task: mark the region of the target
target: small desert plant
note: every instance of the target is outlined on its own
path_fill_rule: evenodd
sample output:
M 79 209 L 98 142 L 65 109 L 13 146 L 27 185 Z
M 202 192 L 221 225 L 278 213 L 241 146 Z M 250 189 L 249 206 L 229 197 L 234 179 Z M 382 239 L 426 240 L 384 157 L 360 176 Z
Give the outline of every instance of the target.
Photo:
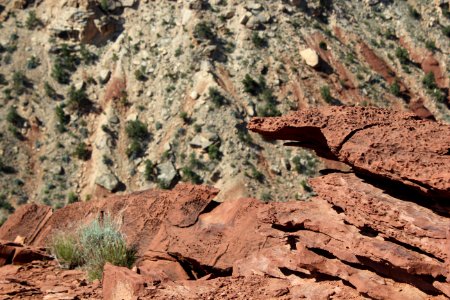
M 94 53 L 90 51 L 89 50 L 84 44 L 82 44 L 80 50 L 81 61 L 85 64 L 88 65 L 90 65 L 96 62 L 98 58 L 98 56 Z
M 61 263 L 70 268 L 81 266 L 86 269 L 90 280 L 100 279 L 102 275 L 104 265 L 108 262 L 114 265 L 120 266 L 129 267 L 134 263 L 136 251 L 133 247 L 127 247 L 124 235 L 119 230 L 118 224 L 107 214 L 102 220 L 96 219 L 88 224 L 80 227 L 72 232 L 61 232 L 54 235 L 50 247 L 51 251 Z
M 391 85 L 390 85 L 389 89 L 392 94 L 397 97 L 399 97 L 401 94 L 400 86 L 398 82 L 396 81 Z
M 73 50 L 66 44 L 62 44 L 59 52 L 56 58 L 53 66 L 51 76 L 61 84 L 69 84 L 70 80 L 71 74 L 76 71 L 77 67 L 79 64 L 80 60 Z
M 205 40 L 211 40 L 215 38 L 215 35 L 211 28 L 213 26 L 209 23 L 205 22 L 201 22 L 197 24 L 194 29 L 194 36 L 196 39 Z
M 132 160 L 140 157 L 144 154 L 145 150 L 143 146 L 140 142 L 136 140 L 132 140 L 131 144 L 130 144 L 126 150 L 126 154 L 128 158 Z
M 34 55 L 30 57 L 27 61 L 27 69 L 33 69 L 37 68 L 40 64 L 40 59 Z
M 443 27 L 442 30 L 443 34 L 449 38 L 450 38 L 450 25 Z
M 41 25 L 42 23 L 40 19 L 37 16 L 35 11 L 30 11 L 26 20 L 26 25 L 27 29 L 32 30 Z
M 73 86 L 70 86 L 68 93 L 68 108 L 75 111 L 80 112 L 86 111 L 90 109 L 92 104 L 92 103 L 89 99 L 85 89 L 84 87 L 77 89 Z
M 217 144 L 212 144 L 214 145 L 209 146 L 207 150 L 208 151 L 208 155 L 211 160 L 221 160 L 223 154 L 220 152 L 219 147 Z
M 15 210 L 13 206 L 9 203 L 5 194 L 0 194 L 0 209 L 3 209 L 10 213 L 13 213 Z
M 267 42 L 266 38 L 260 36 L 258 33 L 254 32 L 251 39 L 256 48 L 263 48 L 267 47 Z
M 136 80 L 141 81 L 142 81 L 142 82 L 147 80 L 147 78 L 145 74 L 145 68 L 143 67 L 138 68 L 140 69 L 136 69 L 134 73 Z
M 183 180 L 188 181 L 195 184 L 199 184 L 203 183 L 203 180 L 200 175 L 199 175 L 190 168 L 192 167 L 187 166 L 182 168 L 183 178 Z
M 182 111 L 181 113 L 180 111 L 180 117 L 183 121 L 186 124 L 190 124 L 191 122 L 192 121 L 187 112 Z
M 18 95 L 22 95 L 26 90 L 29 83 L 28 84 L 28 80 L 22 71 L 15 71 L 13 74 L 12 79 L 13 83 L 12 88 L 15 92 Z
M 79 159 L 85 161 L 89 160 L 91 155 L 91 151 L 88 149 L 87 145 L 83 142 L 82 142 L 78 144 L 74 152 L 74 155 Z
M 425 43 L 425 46 L 428 50 L 433 52 L 437 50 L 437 48 L 435 42 L 431 40 L 427 40 Z
M 265 177 L 263 173 L 256 169 L 256 167 L 252 166 L 252 170 L 251 177 L 261 183 L 263 183 L 265 181 Z
M 44 83 L 44 88 L 46 95 L 52 99 L 57 99 L 57 94 L 55 89 L 47 82 Z
M 6 118 L 8 122 L 16 127 L 21 127 L 24 125 L 25 119 L 19 115 L 19 114 L 16 109 L 17 108 L 11 107 L 9 110 L 7 115 Z
M 146 181 L 148 181 L 155 182 L 157 178 L 158 172 L 158 171 L 155 164 L 150 160 L 146 160 L 145 162 L 145 166 L 144 177 Z
M 244 91 L 254 96 L 258 95 L 261 92 L 261 88 L 260 83 L 259 83 L 252 78 L 249 74 L 246 74 L 242 82 L 244 86 Z
M 68 202 L 70 204 L 74 203 L 79 201 L 79 197 L 73 192 L 69 192 L 67 196 Z
M 133 140 L 137 140 L 142 141 L 148 138 L 149 134 L 147 127 L 148 126 L 139 120 L 132 120 L 134 121 L 129 121 L 126 126 L 125 130 L 128 137 Z
M 422 82 L 425 88 L 429 89 L 430 90 L 437 88 L 434 74 L 433 72 L 429 72 L 423 77 Z
M 65 125 L 69 123 L 70 120 L 70 116 L 65 114 L 64 110 L 62 105 L 58 105 L 55 109 L 55 114 L 58 121 L 56 126 L 59 132 L 63 132 L 66 130 Z
M 325 102 L 330 103 L 333 101 L 333 97 L 331 95 L 330 88 L 327 86 L 323 86 L 320 88 L 320 92 L 322 97 Z
M 81 251 L 80 251 L 76 235 L 72 233 L 57 232 L 53 237 L 51 241 L 51 247 L 50 247 L 52 254 L 56 256 L 56 257 L 63 266 L 71 269 L 83 264 L 83 260 L 81 256 Z
M 222 95 L 218 89 L 213 87 L 210 87 L 209 90 L 209 97 L 210 99 L 216 107 L 219 107 L 227 103 L 227 102 L 226 98 Z
M 421 15 L 413 6 L 409 5 L 408 6 L 408 11 L 410 16 L 415 19 L 418 20 L 421 18 Z
M 395 54 L 396 56 L 399 60 L 401 64 L 406 64 L 410 61 L 408 52 L 407 51 L 405 48 L 398 47 L 396 50 Z

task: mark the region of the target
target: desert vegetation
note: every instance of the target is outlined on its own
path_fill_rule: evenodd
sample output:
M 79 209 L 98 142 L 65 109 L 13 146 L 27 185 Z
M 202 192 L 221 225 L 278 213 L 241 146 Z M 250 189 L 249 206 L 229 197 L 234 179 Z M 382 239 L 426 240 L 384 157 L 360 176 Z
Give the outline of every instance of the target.
M 50 251 L 58 260 L 62 266 L 72 269 L 78 267 L 86 269 L 88 276 L 90 280 L 101 279 L 103 268 L 106 262 L 119 266 L 131 267 L 135 259 L 135 251 L 133 247 L 127 246 L 125 236 L 120 232 L 118 224 L 108 213 L 103 219 L 98 218 L 85 225 L 82 225 L 70 230 L 55 233 L 50 242 Z

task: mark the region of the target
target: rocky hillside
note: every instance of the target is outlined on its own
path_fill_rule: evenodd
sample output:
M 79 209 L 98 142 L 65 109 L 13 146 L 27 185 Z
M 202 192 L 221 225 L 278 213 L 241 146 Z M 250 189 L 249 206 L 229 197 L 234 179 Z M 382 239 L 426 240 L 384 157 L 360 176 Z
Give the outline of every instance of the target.
M 19 208 L 0 229 L 0 239 L 16 241 L 0 243 L 0 275 L 0 296 L 4 299 L 134 299 L 317 299 L 444 299 L 450 298 L 449 253 L 449 216 L 450 176 L 449 171 L 450 125 L 422 119 L 411 113 L 392 112 L 384 109 L 357 107 L 335 107 L 322 109 L 310 109 L 275 118 L 253 118 L 247 127 L 268 139 L 290 140 L 292 145 L 312 147 L 320 155 L 352 167 L 352 171 L 328 170 L 328 174 L 309 180 L 316 195 L 305 201 L 265 202 L 252 198 L 237 198 L 221 203 L 216 201 L 219 191 L 213 187 L 179 184 L 172 190 L 151 190 L 69 205 L 56 211 L 47 206 L 28 204 Z M 135 244 L 139 258 L 132 270 L 107 264 L 101 281 L 87 282 L 81 270 L 61 270 L 40 247 L 46 246 L 54 233 L 91 220 L 107 212 L 117 217 L 129 244 Z
M 421 117 L 449 123 L 449 50 L 450 22 L 449 4 L 447 0 L 369 1 L 294 0 L 272 1 L 199 0 L 184 1 L 117 0 L 5 0 L 0 5 L 0 127 L 0 220 L 26 203 L 43 203 L 58 208 L 77 201 L 107 196 L 113 193 L 128 193 L 152 187 L 171 188 L 179 181 L 210 184 L 222 190 L 217 197 L 220 201 L 255 195 L 265 201 L 281 201 L 310 198 L 312 192 L 305 179 L 317 175 L 320 169 L 346 169 L 300 148 L 287 148 L 249 133 L 245 127 L 252 116 L 270 117 L 301 109 L 332 105 L 373 106 L 413 112 Z

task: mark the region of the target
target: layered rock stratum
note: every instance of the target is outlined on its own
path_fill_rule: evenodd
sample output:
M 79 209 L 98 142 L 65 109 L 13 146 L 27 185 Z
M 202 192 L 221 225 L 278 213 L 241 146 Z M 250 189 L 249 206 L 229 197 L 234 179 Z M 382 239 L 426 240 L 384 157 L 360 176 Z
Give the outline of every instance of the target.
M 29 204 L 18 209 L 0 229 L 0 239 L 17 241 L 1 243 L 0 297 L 7 299 L 77 299 L 195 299 L 445 299 L 450 297 L 449 257 L 450 253 L 450 211 L 448 203 L 450 187 L 449 159 L 450 139 L 450 126 L 419 118 L 415 115 L 375 108 L 335 107 L 300 111 L 278 118 L 253 118 L 248 127 L 266 138 L 287 140 L 291 146 L 307 146 L 322 156 L 349 165 L 350 171 L 327 169 L 324 175 L 309 180 L 316 195 L 305 201 L 271 202 L 267 203 L 251 198 L 236 199 L 221 203 L 214 201 L 219 191 L 212 187 L 180 184 L 170 191 L 151 190 L 70 205 L 57 211 L 41 205 Z M 91 220 L 107 212 L 117 218 L 129 244 L 137 246 L 139 258 L 133 270 L 106 264 L 102 282 L 88 283 L 81 270 L 62 270 L 44 254 L 38 261 L 14 260 L 15 254 L 27 249 L 28 253 L 40 253 L 54 233 Z

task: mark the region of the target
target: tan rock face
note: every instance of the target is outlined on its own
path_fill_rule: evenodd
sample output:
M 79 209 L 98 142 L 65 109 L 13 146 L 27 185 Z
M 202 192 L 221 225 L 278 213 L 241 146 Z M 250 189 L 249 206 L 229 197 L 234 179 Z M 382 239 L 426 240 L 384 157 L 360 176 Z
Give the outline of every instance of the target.
M 333 173 L 312 179 L 310 183 L 317 196 L 305 201 L 263 203 L 255 199 L 239 199 L 222 203 L 213 202 L 218 190 L 201 186 L 179 185 L 172 191 L 153 190 L 68 206 L 44 218 L 49 213 L 44 208 L 30 205 L 16 212 L 0 230 L 0 238 L 21 235 L 36 245 L 43 245 L 53 231 L 88 221 L 102 211 L 111 213 L 122 221 L 121 228 L 130 243 L 138 246 L 139 258 L 133 270 L 105 265 L 103 281 L 103 299 L 133 299 L 137 297 L 160 299 L 270 299 L 307 299 L 443 299 L 450 296 L 449 251 L 450 208 L 438 198 L 448 192 L 447 171 L 440 165 L 449 166 L 446 159 L 449 144 L 444 136 L 437 138 L 438 132 L 445 133 L 450 129 L 442 124 L 422 120 L 411 114 L 404 114 L 378 109 L 341 107 L 300 112 L 279 118 L 254 118 L 248 127 L 269 137 L 295 141 L 321 151 L 328 156 L 353 166 L 354 173 Z M 18 221 L 26 214 L 33 220 L 41 220 L 39 230 L 28 235 L 23 234 L 29 226 Z M 11 248 L 0 248 L 4 264 L 11 261 Z M 17 291 L 18 287 L 8 281 L 4 290 Z M 45 285 L 42 281 L 34 290 L 42 292 Z M 411 193 L 418 185 L 425 194 Z M 412 173 L 413 167 L 420 167 L 423 174 Z M 4 265 L 0 272 L 13 272 Z M 373 180 L 386 177 L 390 180 Z

